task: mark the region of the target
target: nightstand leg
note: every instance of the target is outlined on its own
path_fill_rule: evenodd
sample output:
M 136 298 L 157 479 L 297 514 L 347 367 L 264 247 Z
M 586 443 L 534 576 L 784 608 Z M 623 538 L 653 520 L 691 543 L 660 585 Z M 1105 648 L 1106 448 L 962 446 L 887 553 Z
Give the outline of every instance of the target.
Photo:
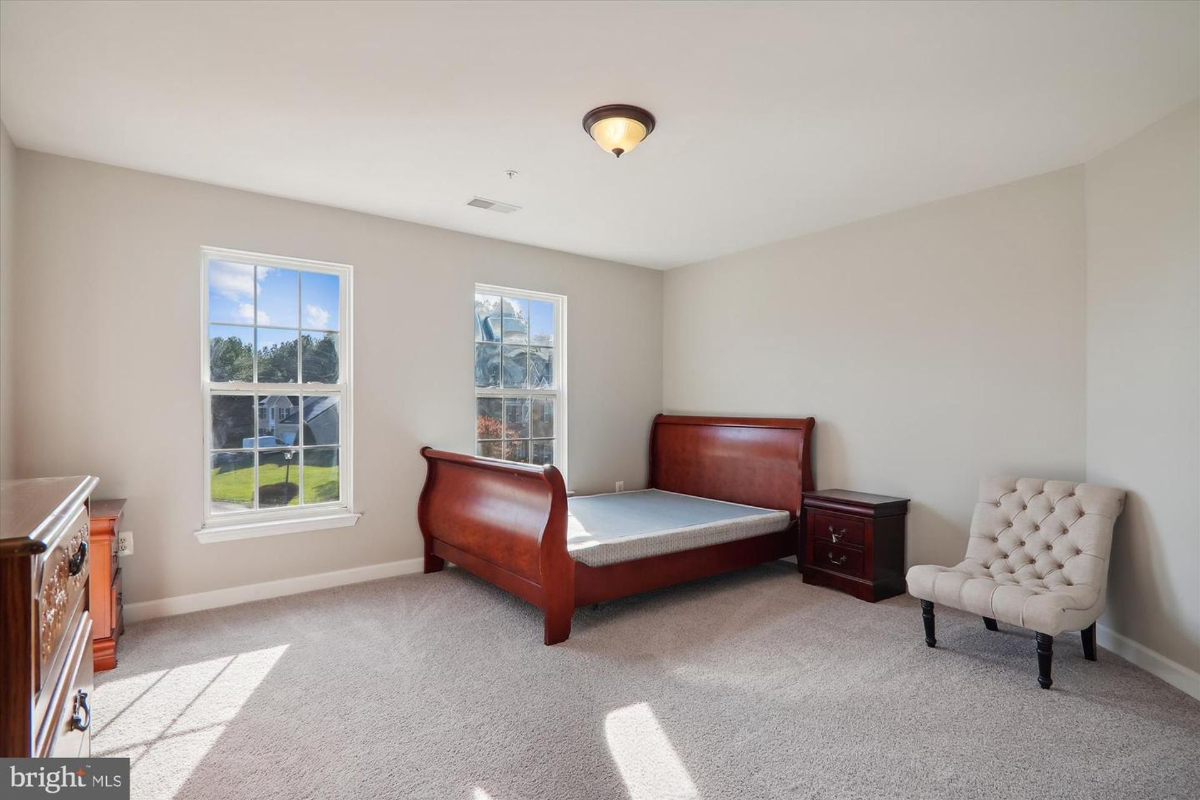
M 928 647 L 936 647 L 934 605 L 932 601 L 920 600 L 925 632 L 925 641 Z

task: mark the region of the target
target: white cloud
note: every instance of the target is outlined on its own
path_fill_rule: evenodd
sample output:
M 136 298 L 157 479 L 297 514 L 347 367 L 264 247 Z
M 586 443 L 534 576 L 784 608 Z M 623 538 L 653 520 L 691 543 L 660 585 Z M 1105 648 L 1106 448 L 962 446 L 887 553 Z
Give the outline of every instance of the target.
M 257 287 L 261 291 L 262 281 L 277 270 L 273 268 L 218 261 L 212 261 L 209 268 L 209 288 L 220 296 L 237 303 L 235 316 L 237 321 L 248 324 L 255 319 L 253 299 L 256 287 L 255 273 L 257 269 Z M 267 312 L 259 311 L 257 315 L 257 322 L 261 325 L 271 324 Z
M 253 303 L 247 303 L 243 302 L 238 304 L 235 314 L 235 321 L 241 323 L 250 324 L 255 318 L 255 311 Z M 257 323 L 260 325 L 270 325 L 270 320 L 269 316 L 266 311 L 259 310 L 257 313 Z
M 248 299 L 252 300 L 255 286 L 254 277 L 254 267 L 247 265 L 213 261 L 209 266 L 209 280 L 210 288 L 220 296 L 236 302 Z
M 311 304 L 307 304 L 305 308 L 305 317 L 304 326 L 312 328 L 327 329 L 330 321 L 330 312 L 321 307 Z

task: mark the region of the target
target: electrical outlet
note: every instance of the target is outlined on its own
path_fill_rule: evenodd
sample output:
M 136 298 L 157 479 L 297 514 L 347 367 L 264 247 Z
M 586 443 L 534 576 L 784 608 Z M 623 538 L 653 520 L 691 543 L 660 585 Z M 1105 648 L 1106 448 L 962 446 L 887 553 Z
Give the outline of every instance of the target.
M 118 531 L 118 556 L 128 556 L 134 554 L 134 543 L 132 531 Z
M 624 491 L 624 481 L 617 481 L 615 484 L 615 491 L 619 493 Z

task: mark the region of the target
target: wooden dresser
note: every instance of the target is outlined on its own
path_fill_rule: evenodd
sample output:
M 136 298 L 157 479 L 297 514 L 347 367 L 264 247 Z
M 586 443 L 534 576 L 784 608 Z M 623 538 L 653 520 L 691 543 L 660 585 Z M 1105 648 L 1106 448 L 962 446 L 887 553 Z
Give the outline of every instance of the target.
M 10 481 L 0 484 L 0 757 L 90 757 L 90 697 L 93 690 L 92 623 L 89 611 L 89 496 L 98 479 L 87 476 Z
M 121 571 L 119 566 L 117 535 L 120 529 L 125 499 L 97 500 L 92 501 L 90 513 L 92 561 L 90 583 L 90 609 L 93 620 L 94 667 L 96 671 L 106 671 L 115 668 L 117 661 L 117 645 L 124 628 Z
M 802 570 L 804 582 L 835 588 L 867 601 L 874 602 L 905 593 L 905 534 L 908 499 L 835 489 L 804 492 L 802 503 L 806 540 L 803 550 Z

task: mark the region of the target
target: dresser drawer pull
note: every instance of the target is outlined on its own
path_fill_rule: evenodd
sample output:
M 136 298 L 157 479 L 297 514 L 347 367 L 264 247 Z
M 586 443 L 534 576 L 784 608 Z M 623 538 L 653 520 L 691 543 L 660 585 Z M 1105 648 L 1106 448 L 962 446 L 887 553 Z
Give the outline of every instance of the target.
M 83 690 L 79 690 L 75 698 L 74 711 L 71 720 L 71 728 L 80 731 L 86 731 L 90 727 L 91 719 L 90 707 L 88 703 L 88 693 Z M 86 714 L 86 719 L 80 714 L 80 710 Z
M 827 555 L 830 562 L 836 565 L 840 566 L 845 564 L 847 560 L 848 556 L 844 554 L 839 557 L 841 558 L 835 558 L 832 552 L 827 552 Z
M 839 531 L 835 532 L 834 528 L 831 524 L 828 528 L 831 538 L 834 543 L 838 543 L 846 534 L 847 530 L 843 528 Z
M 78 575 L 82 570 L 87 555 L 88 545 L 86 541 L 79 543 L 79 547 L 75 554 L 70 557 L 68 562 L 69 574 L 72 576 Z

